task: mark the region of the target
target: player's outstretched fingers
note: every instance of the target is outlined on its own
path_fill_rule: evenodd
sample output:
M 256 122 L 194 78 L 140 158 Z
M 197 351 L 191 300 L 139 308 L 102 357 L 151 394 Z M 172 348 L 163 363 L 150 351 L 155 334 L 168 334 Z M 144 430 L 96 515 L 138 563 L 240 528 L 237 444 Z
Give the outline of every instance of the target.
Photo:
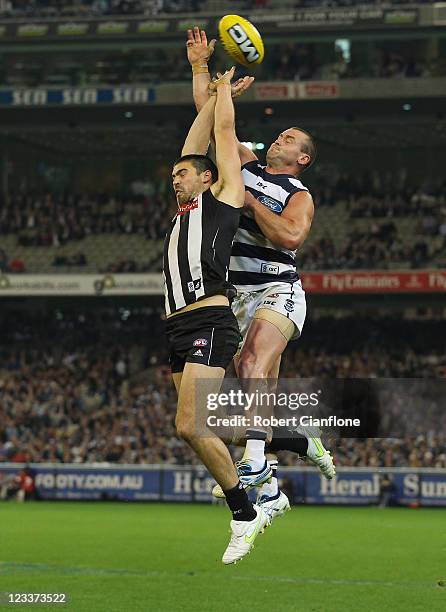
M 209 57 L 212 55 L 215 49 L 216 41 L 217 43 L 216 39 L 212 39 L 210 42 L 208 47 L 209 51 Z
M 242 95 L 247 91 L 254 81 L 254 77 L 246 76 L 239 79 L 232 84 L 232 97 L 234 98 L 238 97 Z
M 234 75 L 234 73 L 236 68 L 237 67 L 233 66 L 228 70 L 226 71 L 224 76 L 225 76 L 228 81 L 230 82 Z
M 201 42 L 201 37 L 200 30 L 196 25 L 193 30 L 194 38 L 195 43 L 200 44 Z

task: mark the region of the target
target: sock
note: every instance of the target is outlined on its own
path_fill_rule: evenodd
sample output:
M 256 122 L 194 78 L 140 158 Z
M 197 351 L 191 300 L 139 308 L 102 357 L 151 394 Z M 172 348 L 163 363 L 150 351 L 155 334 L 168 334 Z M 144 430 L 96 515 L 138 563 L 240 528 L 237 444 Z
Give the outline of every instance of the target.
M 279 492 L 277 473 L 278 462 L 273 460 L 268 460 L 272 470 L 272 478 L 270 483 L 264 483 L 260 489 L 259 495 L 266 495 L 271 498 L 276 497 Z
M 236 486 L 231 489 L 224 491 L 226 497 L 226 501 L 232 513 L 233 519 L 237 521 L 252 521 L 257 515 L 253 505 L 248 498 L 246 491 L 239 482 Z
M 308 441 L 306 437 L 297 436 L 289 437 L 291 432 L 285 428 L 273 427 L 273 436 L 268 448 L 269 452 L 275 452 L 281 450 L 287 450 L 295 453 L 301 456 L 306 456 L 308 448 Z
M 266 432 L 249 429 L 246 432 L 246 437 L 247 441 L 243 459 L 248 460 L 252 465 L 255 471 L 262 469 L 265 462 L 265 448 Z

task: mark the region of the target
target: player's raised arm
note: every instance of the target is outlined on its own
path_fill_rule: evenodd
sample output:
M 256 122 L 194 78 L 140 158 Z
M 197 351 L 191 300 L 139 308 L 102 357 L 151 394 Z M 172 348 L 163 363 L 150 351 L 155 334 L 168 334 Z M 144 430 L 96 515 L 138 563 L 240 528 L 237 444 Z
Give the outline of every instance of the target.
M 216 40 L 212 39 L 208 46 L 207 37 L 205 31 L 195 27 L 188 30 L 188 36 L 186 44 L 187 48 L 187 57 L 192 69 L 193 77 L 193 92 L 194 100 L 198 113 L 207 101 L 209 97 L 208 87 L 210 82 L 210 76 L 208 66 L 209 59 L 214 51 Z
M 194 26 L 193 30 L 188 30 L 187 49 L 187 56 L 192 68 L 193 78 L 193 93 L 194 101 L 197 111 L 199 112 L 211 95 L 213 88 L 209 72 L 208 62 L 215 49 L 216 40 L 212 39 L 208 45 L 206 32 Z M 242 95 L 247 91 L 254 81 L 254 77 L 244 77 L 231 84 L 232 97 L 238 97 Z M 242 164 L 258 159 L 250 149 L 243 145 L 237 140 L 238 153 Z
M 214 123 L 214 114 L 216 103 L 216 98 L 211 96 L 196 117 L 187 135 L 181 154 L 182 156 L 191 154 L 204 155 L 206 154 L 208 149 L 212 130 Z
M 259 202 L 251 193 L 247 192 L 245 204 L 247 208 L 251 210 L 254 216 L 256 222 L 266 237 L 277 246 L 294 251 L 301 247 L 309 233 L 314 215 L 314 204 L 311 196 L 307 191 L 295 192 L 291 197 L 285 210 L 281 215 L 277 215 Z
M 236 207 L 244 206 L 245 190 L 241 172 L 240 159 L 238 153 L 238 143 L 235 132 L 235 115 L 234 106 L 231 94 L 231 79 L 235 70 L 235 66 L 216 81 L 217 89 L 214 126 L 216 156 L 219 178 L 213 193 L 219 200 Z

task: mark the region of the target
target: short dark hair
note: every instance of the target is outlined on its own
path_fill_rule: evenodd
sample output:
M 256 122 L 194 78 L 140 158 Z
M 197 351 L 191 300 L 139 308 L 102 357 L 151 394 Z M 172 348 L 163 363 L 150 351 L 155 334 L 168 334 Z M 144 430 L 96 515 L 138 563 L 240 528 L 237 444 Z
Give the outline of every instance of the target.
M 308 164 L 302 164 L 298 163 L 299 166 L 302 172 L 306 170 L 313 165 L 316 159 L 317 155 L 317 148 L 315 143 L 311 134 L 305 130 L 299 127 L 290 128 L 299 131 L 305 134 L 307 138 L 306 142 L 302 144 L 301 148 L 304 153 L 310 156 L 310 160 Z
M 189 155 L 184 155 L 179 158 L 174 162 L 174 166 L 182 162 L 186 161 L 191 163 L 196 170 L 197 174 L 199 174 L 207 170 L 211 171 L 212 178 L 212 182 L 215 183 L 218 179 L 218 170 L 215 164 L 208 156 L 195 154 L 187 154 Z

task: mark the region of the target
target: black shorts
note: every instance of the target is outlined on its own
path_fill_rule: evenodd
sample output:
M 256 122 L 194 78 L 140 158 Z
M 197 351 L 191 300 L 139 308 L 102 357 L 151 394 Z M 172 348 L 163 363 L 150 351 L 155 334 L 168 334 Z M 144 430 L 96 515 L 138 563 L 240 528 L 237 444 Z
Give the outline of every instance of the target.
M 240 334 L 236 318 L 229 306 L 210 306 L 200 308 L 168 318 L 166 322 L 166 331 L 170 347 L 169 363 L 171 367 L 172 373 L 182 372 L 186 362 L 203 364 L 212 367 L 221 367 L 226 369 L 238 349 Z

